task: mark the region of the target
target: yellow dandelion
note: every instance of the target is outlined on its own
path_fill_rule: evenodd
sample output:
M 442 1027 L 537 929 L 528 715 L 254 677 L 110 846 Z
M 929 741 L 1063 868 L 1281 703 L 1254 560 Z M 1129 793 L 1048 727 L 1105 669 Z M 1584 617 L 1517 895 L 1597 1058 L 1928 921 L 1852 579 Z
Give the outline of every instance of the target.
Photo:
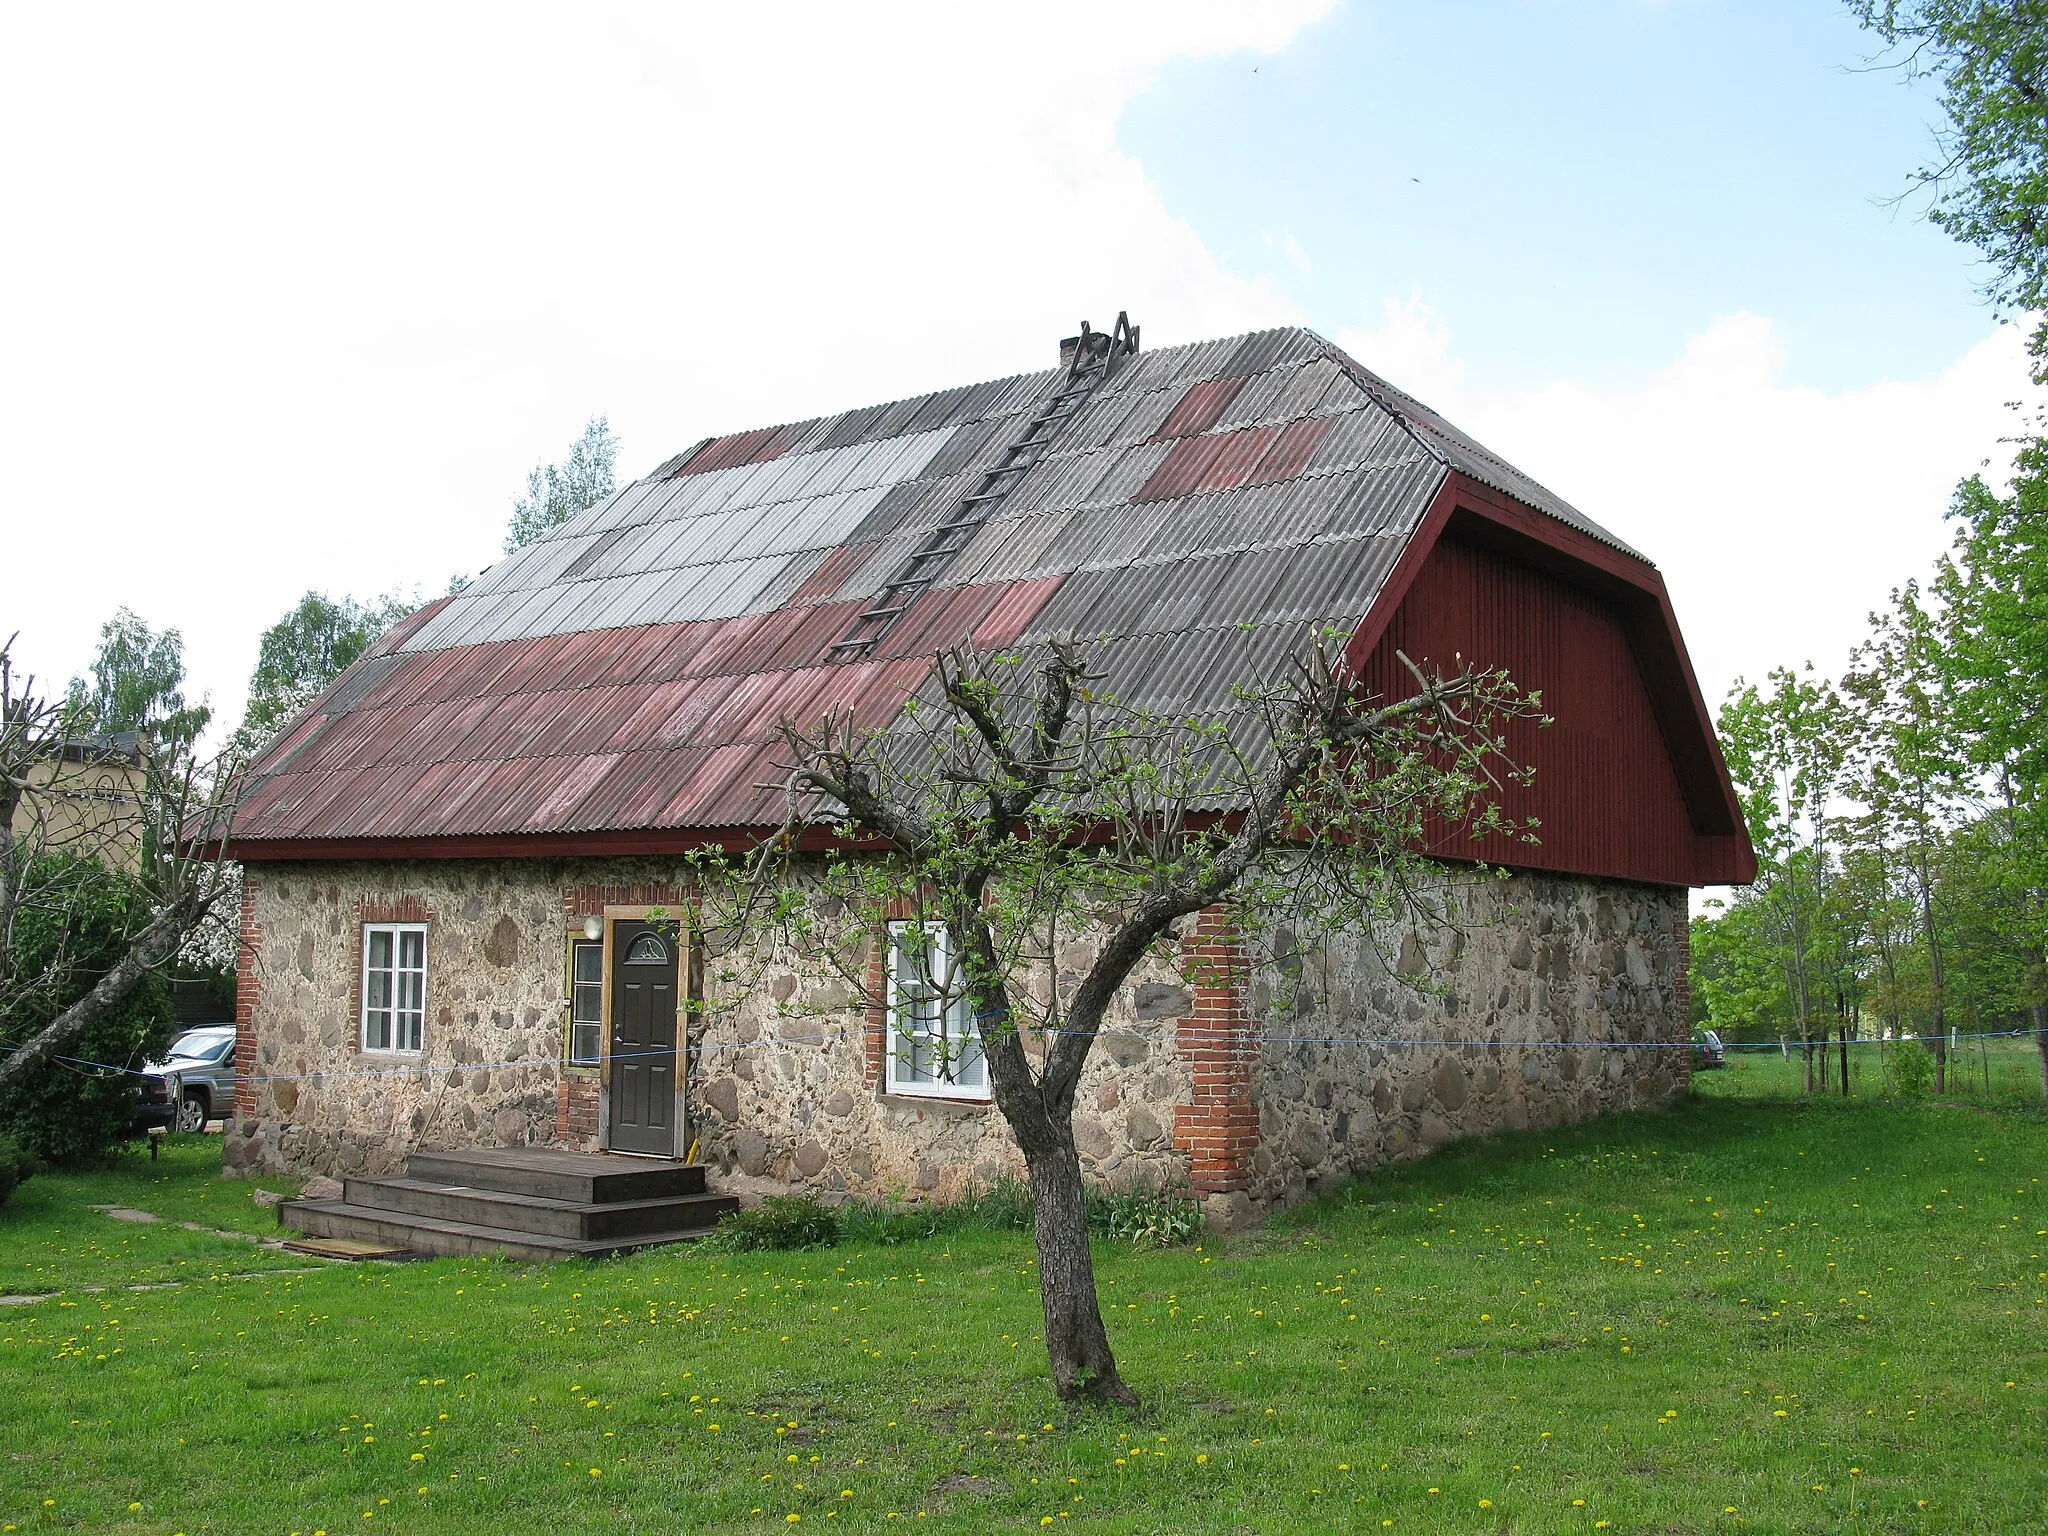
M 1491 1500 L 1483 1498 L 1478 1501 L 1478 1507 L 1482 1509 L 1491 1509 L 1493 1505 Z
M 592 1477 L 602 1477 L 602 1469 L 595 1467 L 589 1468 L 589 1475 Z
M 1205 1452 L 1197 1455 L 1196 1460 L 1198 1464 L 1206 1464 L 1210 1458 Z

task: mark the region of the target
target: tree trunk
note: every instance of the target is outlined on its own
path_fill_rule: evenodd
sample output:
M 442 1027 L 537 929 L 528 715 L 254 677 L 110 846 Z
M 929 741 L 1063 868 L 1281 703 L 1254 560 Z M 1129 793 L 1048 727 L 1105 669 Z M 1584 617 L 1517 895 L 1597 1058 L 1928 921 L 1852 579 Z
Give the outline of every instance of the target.
M 1062 1400 L 1089 1398 L 1136 1407 L 1139 1397 L 1121 1380 L 1101 1316 L 1093 1272 L 1080 1167 L 1069 1123 L 1055 1126 L 1052 1144 L 1026 1151 L 1026 1164 L 1035 1206 L 1035 1229 L 1047 1353 L 1055 1391 Z
M 38 1071 L 84 1034 L 94 1022 L 127 995 L 146 973 L 174 957 L 187 931 L 207 912 L 213 898 L 202 898 L 194 888 L 187 888 L 132 940 L 126 953 L 84 996 L 77 999 L 29 1040 L 0 1057 L 0 1091 Z
M 1024 1156 L 1034 1204 L 1034 1225 L 1048 1362 L 1057 1396 L 1064 1400 L 1087 1398 L 1137 1407 L 1138 1395 L 1122 1381 L 1108 1340 L 1098 1301 L 1087 1228 L 1084 1189 L 1072 1128 L 1073 1084 L 1086 1053 L 1073 1058 L 1066 1072 L 1056 1071 L 1049 1045 L 1043 1078 L 1033 1073 L 1003 992 L 988 930 L 975 916 L 956 918 L 954 931 L 977 958 L 969 970 L 968 988 L 983 1027 L 983 1045 L 994 1097 Z M 1091 1045 L 1100 1025 L 1101 1005 L 1084 998 L 1067 1015 L 1061 1041 Z M 1112 993 L 1143 949 L 1133 945 L 1130 957 L 1106 953 L 1096 964 L 1119 969 L 1103 994 Z
M 1920 848 L 1916 869 L 1922 918 L 1929 955 L 1935 1044 L 1935 1092 L 1938 1097 L 1947 1092 L 1948 1034 L 1945 1011 L 1945 973 L 1942 951 L 1932 912 L 1931 875 L 1924 844 Z
M 2048 1003 L 2036 1001 L 2031 1008 L 2031 1014 L 2038 1054 L 2040 1058 L 2044 1098 L 2048 1098 Z

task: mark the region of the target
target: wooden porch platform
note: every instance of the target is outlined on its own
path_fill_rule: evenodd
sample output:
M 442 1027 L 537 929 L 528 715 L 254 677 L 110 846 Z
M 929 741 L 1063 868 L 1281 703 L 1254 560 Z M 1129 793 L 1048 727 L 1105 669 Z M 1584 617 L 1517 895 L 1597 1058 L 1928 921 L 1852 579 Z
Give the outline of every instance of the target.
M 707 1193 L 704 1166 L 678 1161 L 536 1148 L 423 1151 L 413 1154 L 402 1177 L 346 1178 L 341 1200 L 289 1200 L 278 1205 L 279 1224 L 312 1235 L 377 1243 L 429 1255 L 497 1255 L 524 1260 L 604 1256 L 699 1237 L 739 1205 L 735 1198 Z

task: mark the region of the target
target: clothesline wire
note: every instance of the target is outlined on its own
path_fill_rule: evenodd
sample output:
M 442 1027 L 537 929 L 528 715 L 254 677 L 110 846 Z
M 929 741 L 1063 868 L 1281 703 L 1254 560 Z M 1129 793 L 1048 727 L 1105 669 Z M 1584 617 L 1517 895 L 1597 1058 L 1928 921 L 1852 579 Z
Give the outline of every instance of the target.
M 1242 1045 L 1302 1045 L 1317 1046 L 1558 1049 L 1571 1050 L 1661 1050 L 1701 1048 L 1691 1040 L 1667 1041 L 1483 1040 L 1242 1034 L 1225 1026 L 1187 1026 L 1176 1031 L 1173 1040 L 1200 1045 L 1217 1041 Z M 253 1083 L 416 1076 L 459 1071 L 497 1071 L 537 1067 L 594 1068 L 597 1062 L 537 1056 L 499 1061 L 473 1062 L 421 1062 L 387 1067 L 328 1070 L 302 1073 L 237 1075 L 235 1081 Z M 611 1061 L 658 1059 L 751 1049 L 758 1045 L 783 1046 L 841 1043 L 864 1038 L 865 1031 L 811 1035 L 779 1035 L 772 1041 L 697 1042 L 673 1047 L 610 1053 Z M 144 1078 L 163 1074 L 58 1054 L 50 1058 L 70 1066 Z M 2030 1038 L 2048 1031 L 2033 1028 L 1955 1034 L 1959 1042 Z M 1166 1035 L 1106 1030 L 1096 1032 L 1101 1039 L 1166 1043 Z M 1786 1050 L 1792 1042 L 1724 1042 L 1724 1052 Z M 1857 1038 L 1846 1043 L 1860 1048 L 1890 1044 L 1884 1038 Z M 1035 1030 L 1040 1037 L 1079 1035 L 1081 1031 Z M 27 1048 L 0 1045 L 0 1051 L 17 1054 Z M 1816 1042 L 1823 1049 L 1836 1048 L 1838 1042 Z

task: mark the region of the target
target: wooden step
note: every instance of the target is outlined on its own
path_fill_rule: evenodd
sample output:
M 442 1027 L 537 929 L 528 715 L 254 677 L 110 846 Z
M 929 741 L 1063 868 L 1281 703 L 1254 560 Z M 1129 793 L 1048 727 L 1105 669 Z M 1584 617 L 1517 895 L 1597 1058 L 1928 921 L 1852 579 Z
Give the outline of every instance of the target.
M 403 1212 L 352 1206 L 345 1201 L 284 1201 L 277 1207 L 280 1224 L 317 1236 L 353 1239 L 435 1256 L 500 1256 L 512 1259 L 546 1261 L 576 1257 L 602 1257 L 702 1237 L 712 1228 L 707 1225 L 599 1239 L 583 1240 L 445 1220 Z
M 644 1233 L 710 1226 L 738 1205 L 729 1197 L 701 1194 L 657 1197 L 652 1199 L 579 1202 L 406 1177 L 402 1178 L 347 1178 L 342 1203 L 355 1208 L 399 1213 L 470 1225 L 587 1241 L 634 1236 Z
M 677 1161 L 602 1154 L 582 1154 L 547 1147 L 418 1151 L 408 1159 L 407 1177 L 425 1182 L 584 1204 L 607 1203 L 702 1195 L 706 1189 L 704 1166 Z

